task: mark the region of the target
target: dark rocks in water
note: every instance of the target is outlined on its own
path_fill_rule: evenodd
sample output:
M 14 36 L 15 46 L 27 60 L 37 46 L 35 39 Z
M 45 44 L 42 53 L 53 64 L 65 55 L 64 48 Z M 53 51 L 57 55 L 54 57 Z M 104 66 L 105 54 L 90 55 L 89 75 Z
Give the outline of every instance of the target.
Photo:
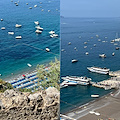
M 55 88 L 53 87 L 51 87 L 44 91 L 37 91 L 37 92 L 32 94 L 28 92 L 27 93 L 23 93 L 16 90 L 10 89 L 12 90 L 7 90 L 3 93 L 0 93 L 0 120 L 29 120 L 57 120 L 59 117 L 59 101 L 60 95 L 59 91 Z

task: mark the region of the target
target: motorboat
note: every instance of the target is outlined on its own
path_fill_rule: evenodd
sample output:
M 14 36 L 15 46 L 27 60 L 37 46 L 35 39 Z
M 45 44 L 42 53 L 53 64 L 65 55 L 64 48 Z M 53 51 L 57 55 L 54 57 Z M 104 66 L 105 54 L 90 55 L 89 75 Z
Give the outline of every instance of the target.
M 22 39 L 22 36 L 17 36 L 14 38 L 18 39 Z
M 69 42 L 68 45 L 71 45 L 71 42 Z
M 56 34 L 51 34 L 50 36 L 51 38 L 55 38 L 59 36 Z
M 50 10 L 47 11 L 50 12 Z
M 19 24 L 16 24 L 15 27 L 18 28 L 23 26 Z
M 5 30 L 6 28 L 5 27 L 1 27 L 1 30 Z
M 73 81 L 64 81 L 63 80 L 62 85 L 74 86 L 77 85 L 77 82 Z
M 28 63 L 27 65 L 30 67 L 32 67 L 32 65 Z
M 3 21 L 3 19 L 0 20 Z
M 73 58 L 72 63 L 77 62 L 79 61 L 75 59 L 74 60 Z
M 88 55 L 90 53 L 86 52 L 85 54 Z
M 43 9 L 40 11 L 44 11 L 44 9 Z
M 96 98 L 100 97 L 99 96 L 98 94 L 93 94 L 95 95 L 91 95 L 91 97 Z
M 28 5 L 28 3 L 25 4 Z
M 108 74 L 110 70 L 111 69 L 106 68 L 96 67 L 87 67 L 87 68 L 89 71 L 98 73 L 103 74 Z
M 32 7 L 29 7 L 29 9 L 32 9 Z
M 65 76 L 67 77 L 62 77 L 63 80 L 68 81 L 74 81 L 78 83 L 76 84 L 85 85 L 89 85 L 92 79 L 87 77 L 81 76 L 82 77 L 74 76 Z
M 43 32 L 39 30 L 34 31 L 39 34 L 41 34 Z
M 55 34 L 55 31 L 50 31 L 49 34 Z
M 35 21 L 33 22 L 37 25 L 39 25 L 39 21 Z
M 43 28 L 39 26 L 34 27 L 37 28 L 39 30 L 43 30 Z
M 113 52 L 112 55 L 113 56 L 116 54 Z
M 99 54 L 99 57 L 104 58 L 106 58 L 106 55 L 104 54 Z
M 15 5 L 18 6 L 18 4 Z
M 14 32 L 8 32 L 9 35 L 14 35 Z
M 119 50 L 119 47 L 117 47 L 114 49 Z
M 48 48 L 46 48 L 46 51 L 49 52 L 51 50 Z
M 37 7 L 37 5 L 34 5 L 34 7 Z

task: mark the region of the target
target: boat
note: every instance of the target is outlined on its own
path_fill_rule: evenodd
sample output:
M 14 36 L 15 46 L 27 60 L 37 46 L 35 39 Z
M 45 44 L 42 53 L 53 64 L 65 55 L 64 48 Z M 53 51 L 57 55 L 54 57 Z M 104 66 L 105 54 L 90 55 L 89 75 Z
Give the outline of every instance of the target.
M 104 54 L 99 54 L 99 57 L 104 58 L 106 58 L 106 55 Z
M 5 30 L 6 28 L 5 27 L 1 27 L 1 30 Z
M 14 35 L 14 32 L 8 32 L 8 34 L 13 35 Z
M 51 50 L 48 48 L 46 48 L 46 51 L 49 52 Z
M 91 97 L 98 98 L 100 96 L 97 94 L 93 95 L 91 95 Z
M 114 49 L 119 50 L 119 47 L 117 47 Z
M 120 38 L 118 38 L 118 33 L 116 33 L 116 37 L 113 41 L 112 39 L 111 42 L 119 42 L 120 40 Z
M 0 20 L 3 21 L 3 19 Z
M 89 71 L 98 73 L 103 74 L 108 74 L 110 70 L 111 69 L 106 68 L 96 67 L 87 67 L 87 68 Z
M 16 24 L 15 27 L 18 28 L 23 26 L 19 24 Z
M 49 34 L 54 34 L 56 32 L 54 31 L 50 31 Z
M 88 55 L 90 53 L 86 52 L 85 54 Z
M 64 88 L 69 86 L 65 84 L 64 83 L 63 81 L 60 85 L 60 88 Z
M 77 85 L 77 82 L 73 81 L 64 81 L 63 80 L 62 85 L 74 86 Z
M 116 54 L 113 52 L 112 55 L 113 56 Z
M 69 42 L 68 45 L 71 45 L 71 42 Z
M 32 65 L 28 63 L 27 65 L 30 67 L 32 67 Z
M 18 6 L 18 4 L 15 5 Z
M 16 36 L 15 38 L 17 39 L 21 39 L 23 37 L 21 36 Z
M 32 9 L 32 7 L 29 7 L 29 9 Z
M 43 32 L 39 30 L 34 31 L 39 34 L 41 34 Z
M 28 5 L 28 3 L 25 4 Z
M 75 59 L 74 60 L 73 58 L 72 63 L 77 62 L 79 61 Z
M 43 28 L 39 26 L 34 27 L 37 28 L 39 30 L 43 30 Z
M 56 34 L 51 34 L 50 37 L 55 38 L 59 36 Z
M 65 76 L 67 77 L 62 77 L 63 80 L 68 81 L 74 81 L 78 83 L 76 84 L 85 85 L 89 85 L 92 79 L 91 78 L 80 76 L 82 77 L 74 76 Z
M 34 7 L 37 7 L 37 5 L 34 5 Z
M 35 21 L 33 22 L 37 25 L 39 25 L 39 21 Z
M 47 11 L 50 12 L 50 10 Z

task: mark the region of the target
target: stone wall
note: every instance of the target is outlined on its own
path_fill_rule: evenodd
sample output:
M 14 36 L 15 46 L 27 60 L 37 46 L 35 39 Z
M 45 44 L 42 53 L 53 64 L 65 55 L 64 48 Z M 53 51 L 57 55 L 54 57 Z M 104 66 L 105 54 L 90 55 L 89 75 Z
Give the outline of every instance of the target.
M 10 89 L 12 90 L 7 90 L 3 93 L 0 93 L 0 120 L 59 120 L 59 107 L 60 101 L 59 103 L 60 98 L 60 94 L 58 90 L 57 89 L 53 87 L 50 87 L 44 91 L 38 91 L 32 94 L 23 92 L 20 92 L 16 90 Z

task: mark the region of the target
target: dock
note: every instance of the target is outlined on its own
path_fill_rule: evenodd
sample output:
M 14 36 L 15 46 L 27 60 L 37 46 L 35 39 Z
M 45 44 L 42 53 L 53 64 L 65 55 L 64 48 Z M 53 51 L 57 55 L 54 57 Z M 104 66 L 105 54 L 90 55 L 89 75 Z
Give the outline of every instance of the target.
M 118 77 L 120 76 L 120 70 L 116 71 L 109 71 L 109 75 L 111 76 Z

